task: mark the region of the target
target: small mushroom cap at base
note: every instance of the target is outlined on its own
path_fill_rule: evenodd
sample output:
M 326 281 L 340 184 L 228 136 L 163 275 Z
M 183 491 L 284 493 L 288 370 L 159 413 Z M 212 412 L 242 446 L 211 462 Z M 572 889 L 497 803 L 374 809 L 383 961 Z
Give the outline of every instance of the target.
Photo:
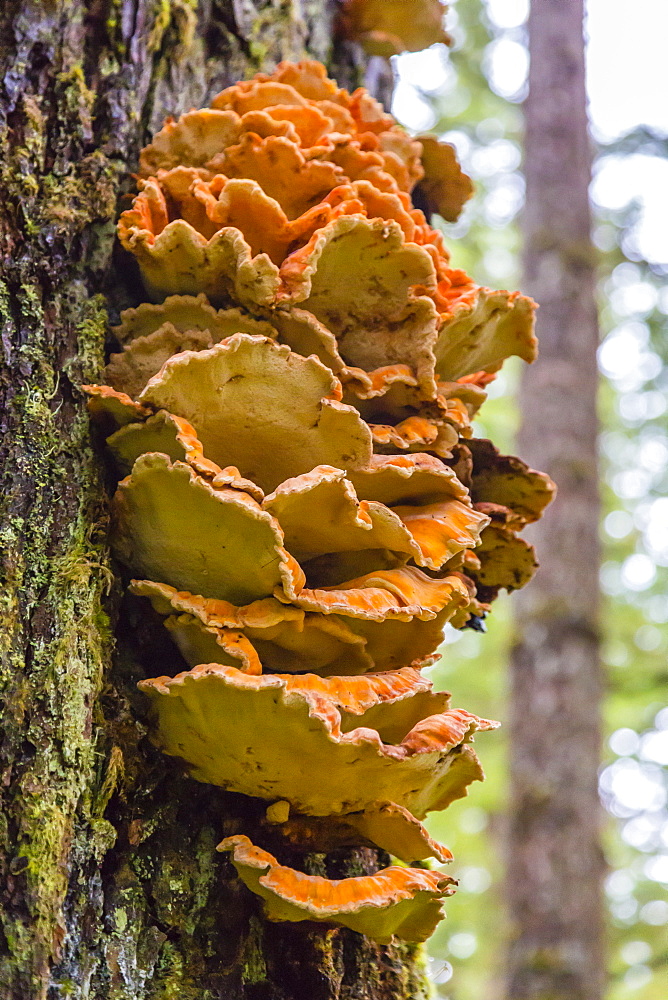
M 424 941 L 432 932 L 443 915 L 441 900 L 452 893 L 453 880 L 441 873 L 398 867 L 384 869 L 374 875 L 359 876 L 341 880 L 331 880 L 318 876 L 310 876 L 279 864 L 273 856 L 257 847 L 246 836 L 239 835 L 223 839 L 216 850 L 232 853 L 231 860 L 245 885 L 262 898 L 265 915 L 272 921 L 296 921 L 307 920 L 343 925 L 380 943 L 390 943 L 394 935 L 408 941 Z

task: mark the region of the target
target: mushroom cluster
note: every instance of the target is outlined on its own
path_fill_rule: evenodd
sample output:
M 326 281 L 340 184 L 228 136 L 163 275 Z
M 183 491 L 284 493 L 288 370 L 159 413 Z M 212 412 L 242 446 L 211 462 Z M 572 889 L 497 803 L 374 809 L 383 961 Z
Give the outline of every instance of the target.
M 497 725 L 449 705 L 449 695 L 435 692 L 419 669 L 433 662 L 445 625 L 479 627 L 499 589 L 523 586 L 536 568 L 533 550 L 517 533 L 540 514 L 555 490 L 549 478 L 473 436 L 472 421 L 496 372 L 511 354 L 534 360 L 533 303 L 519 294 L 482 288 L 450 264 L 443 237 L 411 203 L 411 190 L 437 165 L 428 186 L 434 203 L 456 216 L 471 189 L 449 146 L 411 139 L 365 91 L 341 91 L 317 62 L 301 62 L 229 87 L 206 108 L 169 121 L 141 155 L 139 193 L 118 224 L 121 244 L 136 257 L 149 301 L 123 313 L 115 334 L 122 348 L 107 364 L 105 385 L 87 387 L 90 411 L 102 428 L 121 479 L 112 504 L 112 546 L 132 577 L 130 591 L 152 603 L 189 669 L 139 682 L 151 705 L 156 745 L 187 763 L 193 778 L 267 801 L 267 819 L 290 844 L 376 845 L 402 861 L 450 860 L 450 852 L 430 838 L 421 822 L 430 810 L 443 808 L 483 777 L 471 737 Z M 384 942 L 394 935 L 421 941 L 433 930 L 452 880 L 434 872 L 393 866 L 371 876 L 332 881 L 289 869 L 241 835 L 220 844 L 272 920 L 318 920 L 345 925 Z

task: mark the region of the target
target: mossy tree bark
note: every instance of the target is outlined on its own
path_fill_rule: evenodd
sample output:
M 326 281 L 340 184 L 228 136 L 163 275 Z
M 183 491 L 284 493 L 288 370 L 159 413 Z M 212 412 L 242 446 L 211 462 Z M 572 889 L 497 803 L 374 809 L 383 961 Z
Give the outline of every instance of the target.
M 105 543 L 107 486 L 78 385 L 95 380 L 104 361 L 107 298 L 113 312 L 138 300 L 140 290 L 126 260 L 112 262 L 117 204 L 130 189 L 139 149 L 166 117 L 203 104 L 220 88 L 282 58 L 329 55 L 331 19 L 325 0 L 247 0 L 6 0 L 0 12 L 0 100 L 4 197 L 0 206 L 3 263 L 0 287 L 2 434 L 0 639 L 1 644 L 0 851 L 1 884 L 0 989 L 3 1000 L 54 1000 L 65 997 L 93 1000 L 271 1000 L 355 998 L 386 1000 L 422 996 L 420 969 L 409 949 L 378 948 L 353 933 L 307 925 L 271 925 L 214 847 L 224 834 L 253 831 L 263 812 L 258 804 L 191 781 L 147 745 L 135 683 L 140 676 L 180 669 L 161 636 L 130 602 L 123 603 Z M 378 865 L 377 852 L 359 850 L 328 858 L 314 853 L 294 861 L 329 874 L 358 873 Z
M 540 302 L 538 321 L 540 359 L 524 376 L 521 389 L 522 426 L 519 437 L 520 455 L 536 467 L 547 471 L 558 484 L 557 500 L 531 532 L 541 565 L 533 584 L 516 596 L 518 637 L 512 654 L 511 789 L 509 832 L 508 896 L 512 923 L 507 997 L 511 1000 L 599 1000 L 603 989 L 603 918 L 601 883 L 604 868 L 600 844 L 600 811 L 597 788 L 601 688 L 599 646 L 597 415 L 596 411 L 598 330 L 595 291 L 595 252 L 591 241 L 588 191 L 592 163 L 586 111 L 582 1 L 532 0 L 529 24 L 531 70 L 526 107 L 525 169 L 527 190 L 524 219 L 526 291 Z

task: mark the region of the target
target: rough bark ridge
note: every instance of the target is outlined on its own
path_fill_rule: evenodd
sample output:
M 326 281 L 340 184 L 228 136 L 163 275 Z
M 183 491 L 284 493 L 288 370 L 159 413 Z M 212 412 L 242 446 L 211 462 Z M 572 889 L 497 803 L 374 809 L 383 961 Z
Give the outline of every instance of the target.
M 583 1 L 532 0 L 529 24 L 531 69 L 526 112 L 525 166 L 527 190 L 524 224 L 527 291 L 541 304 L 538 321 L 541 361 L 524 375 L 521 393 L 523 423 L 519 438 L 522 456 L 554 477 L 559 491 L 549 517 L 532 529 L 541 567 L 531 587 L 516 602 L 518 636 L 512 659 L 511 795 L 508 888 L 512 923 L 507 996 L 515 1000 L 597 1000 L 602 990 L 601 857 L 596 773 L 599 757 L 598 518 L 597 469 L 595 257 L 590 237 L 590 147 L 587 129 L 582 19 Z
M 3 263 L 0 285 L 2 434 L 1 594 L 0 605 L 2 721 L 0 831 L 1 904 L 0 991 L 4 1000 L 68 997 L 113 1000 L 213 1000 L 217 998 L 402 998 L 422 995 L 420 976 L 406 949 L 378 948 L 349 932 L 264 924 L 214 847 L 223 834 L 236 832 L 247 802 L 175 776 L 174 766 L 149 749 L 131 706 L 143 652 L 122 647 L 133 613 L 131 602 L 121 609 L 104 542 L 106 514 L 103 474 L 90 440 L 87 415 L 77 385 L 96 380 L 103 358 L 106 329 L 105 292 L 117 287 L 110 267 L 116 209 L 141 146 L 167 115 L 201 105 L 220 88 L 282 58 L 328 54 L 330 24 L 323 0 L 286 3 L 218 0 L 7 0 L 0 14 L 0 93 L 3 201 L 0 210 Z M 311 855 L 307 867 L 356 874 L 377 861 L 374 852 L 357 851 L 334 859 Z M 145 655 L 162 656 L 159 637 L 145 636 Z M 112 667 L 113 635 L 120 613 L 119 648 Z M 116 304 L 132 304 L 127 289 Z

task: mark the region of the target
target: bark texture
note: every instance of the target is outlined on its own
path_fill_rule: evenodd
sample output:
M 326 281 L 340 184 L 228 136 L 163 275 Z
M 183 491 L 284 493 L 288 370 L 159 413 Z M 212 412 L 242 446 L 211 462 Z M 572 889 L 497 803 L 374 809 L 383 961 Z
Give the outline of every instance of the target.
M 541 567 L 530 587 L 516 596 L 517 635 L 512 657 L 511 783 L 508 894 L 512 921 L 507 996 L 515 1000 L 597 1000 L 602 994 L 602 858 L 599 843 L 599 802 L 597 792 L 600 693 L 598 572 L 599 568 L 597 468 L 596 355 L 598 336 L 595 296 L 595 257 L 591 241 L 588 190 L 591 157 L 586 114 L 582 0 L 532 0 L 529 24 L 531 70 L 526 112 L 525 169 L 527 186 L 524 232 L 526 253 L 524 290 L 539 301 L 540 360 L 525 375 L 520 394 L 522 419 L 518 451 L 533 465 L 548 472 L 558 484 L 558 498 L 532 532 Z
M 167 116 L 204 104 L 219 89 L 283 58 L 329 55 L 330 13 L 324 0 L 6 0 L 0 11 L 1 245 L 0 307 L 1 347 L 0 680 L 0 994 L 3 1000 L 220 1000 L 345 1000 L 391 1000 L 423 996 L 421 973 L 410 949 L 376 947 L 353 933 L 308 925 L 270 925 L 214 847 L 224 834 L 252 831 L 262 812 L 255 803 L 188 780 L 147 744 L 134 683 L 145 673 L 170 672 L 173 665 L 159 628 L 136 630 L 139 617 L 130 599 L 123 604 L 104 541 L 107 515 L 104 473 L 78 385 L 96 380 L 104 360 L 107 295 L 114 313 L 140 297 L 133 270 L 121 256 L 113 267 L 114 221 L 141 147 Z M 358 874 L 378 866 L 378 852 L 359 850 L 331 857 L 315 854 L 293 859 L 315 874 Z

